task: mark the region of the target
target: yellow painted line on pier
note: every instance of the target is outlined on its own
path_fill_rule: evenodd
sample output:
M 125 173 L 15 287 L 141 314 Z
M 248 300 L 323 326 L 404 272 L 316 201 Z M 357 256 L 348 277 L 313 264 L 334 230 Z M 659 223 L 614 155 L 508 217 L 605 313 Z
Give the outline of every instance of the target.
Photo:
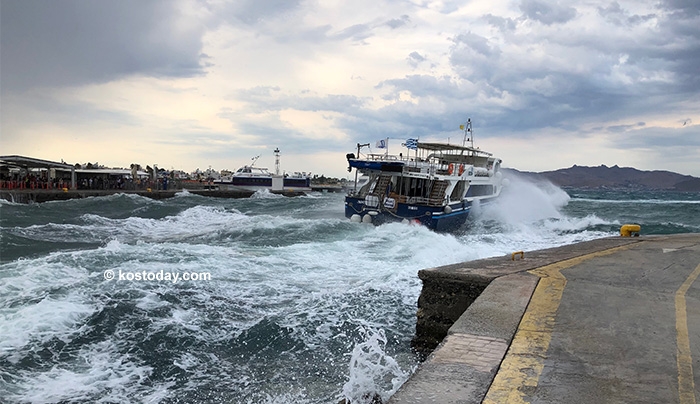
M 544 362 L 549 347 L 559 305 L 567 282 L 561 271 L 593 258 L 609 255 L 628 248 L 633 244 L 629 244 L 589 254 L 541 267 L 527 272 L 537 275 L 540 279 L 521 321 L 510 347 L 493 382 L 482 403 L 494 404 L 509 403 L 526 403 L 525 396 L 531 394 L 536 388 L 544 366 Z
M 678 378 L 678 385 L 680 404 L 696 404 L 691 352 L 690 347 L 687 319 L 686 302 L 685 295 L 693 283 L 700 274 L 700 265 L 698 265 L 677 291 L 675 295 L 676 324 L 677 340 L 677 356 Z

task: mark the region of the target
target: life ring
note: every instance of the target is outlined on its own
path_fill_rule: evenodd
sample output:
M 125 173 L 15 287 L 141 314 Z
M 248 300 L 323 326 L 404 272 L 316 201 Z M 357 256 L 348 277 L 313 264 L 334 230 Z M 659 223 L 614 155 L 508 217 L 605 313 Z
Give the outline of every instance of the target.
M 454 170 L 454 164 L 452 163 L 450 163 L 448 167 L 448 174 L 451 175 L 453 174 Z
M 460 164 L 458 174 L 459 172 L 459 176 L 460 176 L 464 173 L 465 169 L 464 164 Z

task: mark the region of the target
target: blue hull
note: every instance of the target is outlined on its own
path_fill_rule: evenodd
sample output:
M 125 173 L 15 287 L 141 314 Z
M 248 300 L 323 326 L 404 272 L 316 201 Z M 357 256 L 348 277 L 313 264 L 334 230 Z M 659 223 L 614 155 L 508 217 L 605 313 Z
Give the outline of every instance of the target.
M 471 210 L 471 203 L 466 201 L 454 203 L 449 205 L 452 210 L 452 213 L 445 213 L 442 207 L 436 207 L 398 203 L 395 210 L 379 209 L 366 207 L 364 199 L 360 198 L 356 198 L 348 196 L 345 200 L 345 216 L 349 218 L 356 214 L 361 216 L 370 215 L 372 219 L 372 224 L 379 225 L 390 222 L 400 222 L 404 220 L 417 222 L 433 230 L 447 232 L 456 230 L 465 223 Z
M 361 160 L 357 159 L 348 160 L 350 168 L 355 168 L 363 170 L 373 170 L 387 172 L 401 172 L 404 166 L 404 162 L 398 161 Z

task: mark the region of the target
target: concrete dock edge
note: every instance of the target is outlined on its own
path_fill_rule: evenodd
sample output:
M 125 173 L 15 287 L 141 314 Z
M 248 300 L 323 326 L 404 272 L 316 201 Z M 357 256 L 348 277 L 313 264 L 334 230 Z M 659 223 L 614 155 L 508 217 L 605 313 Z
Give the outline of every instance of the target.
M 447 336 L 426 360 L 408 382 L 390 399 L 389 403 L 479 403 L 483 398 L 508 347 L 539 278 L 526 273 L 518 273 L 494 279 L 450 328 Z
M 582 242 L 576 244 L 523 253 L 522 258 L 509 255 L 420 270 L 419 277 L 424 281 L 424 288 L 419 299 L 415 343 L 421 348 L 420 342 L 430 341 L 436 338 L 435 330 L 429 331 L 428 337 L 418 335 L 436 325 L 443 328 L 447 319 L 454 318 L 454 322 L 442 333 L 444 337 L 411 377 L 389 400 L 390 404 L 447 403 L 481 403 L 496 375 L 540 278 L 527 272 L 537 268 L 600 251 L 639 242 L 644 238 L 625 238 L 615 237 Z M 481 291 L 477 296 L 472 296 L 475 291 Z M 466 292 L 460 293 L 460 288 Z

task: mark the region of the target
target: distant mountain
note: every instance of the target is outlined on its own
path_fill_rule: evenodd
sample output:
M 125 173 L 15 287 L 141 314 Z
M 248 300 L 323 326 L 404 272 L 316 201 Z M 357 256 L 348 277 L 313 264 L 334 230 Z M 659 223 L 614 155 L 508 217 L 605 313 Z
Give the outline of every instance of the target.
M 523 172 L 513 169 L 504 169 L 508 172 L 534 179 L 545 179 L 560 187 L 587 188 L 647 189 L 700 192 L 700 178 L 667 171 L 642 171 L 634 168 L 613 166 L 609 167 L 602 165 L 597 167 L 575 166 L 568 168 L 537 173 L 529 172 Z

